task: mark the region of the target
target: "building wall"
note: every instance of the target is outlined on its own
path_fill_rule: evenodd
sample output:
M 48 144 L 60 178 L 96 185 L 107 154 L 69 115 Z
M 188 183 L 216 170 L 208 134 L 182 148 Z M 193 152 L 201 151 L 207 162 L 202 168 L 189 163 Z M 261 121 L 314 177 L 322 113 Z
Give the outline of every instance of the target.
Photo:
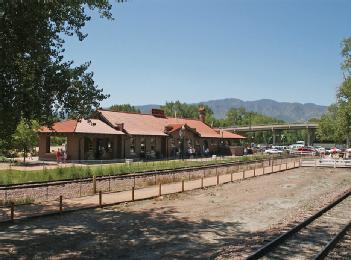
M 78 135 L 71 134 L 67 136 L 67 156 L 68 160 L 79 160 L 79 142 L 80 136 Z

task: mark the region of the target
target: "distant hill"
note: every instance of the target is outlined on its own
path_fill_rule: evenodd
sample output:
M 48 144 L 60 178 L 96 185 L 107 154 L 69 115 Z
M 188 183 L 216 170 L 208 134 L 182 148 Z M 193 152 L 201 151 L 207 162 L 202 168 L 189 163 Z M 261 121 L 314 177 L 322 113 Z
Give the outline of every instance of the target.
M 212 100 L 204 102 L 199 102 L 209 106 L 213 110 L 215 118 L 223 118 L 228 110 L 233 107 L 235 108 L 244 107 L 248 111 L 257 112 L 269 116 L 283 120 L 289 122 L 304 122 L 312 118 L 318 118 L 326 111 L 327 107 L 310 103 L 301 104 L 303 103 L 278 102 L 270 99 L 264 99 L 253 101 L 244 101 L 239 99 L 233 98 L 229 98 L 227 99 Z M 152 108 L 159 108 L 161 105 L 143 105 L 141 106 L 136 106 L 142 111 L 140 112 L 149 113 Z

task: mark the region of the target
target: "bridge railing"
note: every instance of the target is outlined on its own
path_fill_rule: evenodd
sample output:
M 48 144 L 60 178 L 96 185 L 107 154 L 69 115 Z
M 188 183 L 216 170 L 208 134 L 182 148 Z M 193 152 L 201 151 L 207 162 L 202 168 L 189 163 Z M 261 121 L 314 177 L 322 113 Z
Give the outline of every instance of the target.
M 262 127 L 267 126 L 265 127 L 274 126 L 300 126 L 313 127 L 317 127 L 318 125 L 319 124 L 311 123 L 273 123 L 269 124 L 263 124 L 247 125 L 237 126 L 223 127 L 219 129 L 225 129 L 242 128 L 247 128 Z

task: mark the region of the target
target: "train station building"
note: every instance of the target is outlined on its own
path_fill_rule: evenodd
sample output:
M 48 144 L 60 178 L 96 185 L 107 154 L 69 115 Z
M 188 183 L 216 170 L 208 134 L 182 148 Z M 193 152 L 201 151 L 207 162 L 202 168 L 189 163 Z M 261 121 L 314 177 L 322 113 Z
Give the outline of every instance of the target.
M 241 142 L 245 137 L 226 131 L 219 129 L 214 129 L 205 123 L 205 109 L 199 108 L 199 120 L 191 119 L 167 117 L 162 110 L 157 109 L 153 109 L 151 114 L 118 112 L 102 109 L 97 110 L 92 119 L 68 120 L 55 123 L 51 128 L 45 127 L 40 129 L 39 154 L 39 160 L 55 160 L 55 155 L 50 148 L 50 139 L 54 136 L 66 137 L 66 149 L 68 160 L 111 160 L 131 158 L 136 159 L 156 159 L 177 158 L 216 155 L 230 155 L 235 154 Z

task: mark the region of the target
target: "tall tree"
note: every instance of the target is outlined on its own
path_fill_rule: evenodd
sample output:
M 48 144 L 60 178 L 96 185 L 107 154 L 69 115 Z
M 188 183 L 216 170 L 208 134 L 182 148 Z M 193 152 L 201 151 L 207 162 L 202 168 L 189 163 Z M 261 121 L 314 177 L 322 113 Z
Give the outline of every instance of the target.
M 233 108 L 229 109 L 226 115 L 225 121 L 227 126 L 240 126 L 259 125 L 269 124 L 280 123 L 285 123 L 283 122 L 285 121 L 274 118 L 255 112 L 246 111 L 245 108 L 240 107 L 242 108 Z
M 14 0 L 5 0 L 0 2 L 0 134 L 0 140 L 5 140 L 10 138 L 21 118 L 28 121 L 35 119 L 41 124 L 46 123 L 51 123 L 57 115 L 64 116 L 68 115 L 74 117 L 89 115 L 107 95 L 103 94 L 103 90 L 96 85 L 93 79 L 93 73 L 88 71 L 90 62 L 75 66 L 73 62 L 64 58 L 64 37 L 77 35 L 79 41 L 83 40 L 88 36 L 82 30 L 85 24 L 91 19 L 86 10 L 97 10 L 102 18 L 113 19 L 110 12 L 111 6 L 108 0 L 45 1 L 31 0 L 24 1 Z
M 133 112 L 140 113 L 140 110 L 134 106 L 133 106 L 129 104 L 114 104 L 116 105 L 112 105 L 109 109 L 113 111 L 120 112 Z
M 343 58 L 343 62 L 341 66 L 344 74 L 344 80 L 337 92 L 337 102 L 329 107 L 327 113 L 321 117 L 319 125 L 318 135 L 321 140 L 327 141 L 342 142 L 346 141 L 348 146 L 350 145 L 351 131 L 351 36 L 342 41 L 342 49 L 341 54 Z
M 338 124 L 337 120 L 338 116 L 338 107 L 336 104 L 332 104 L 334 105 L 329 106 L 327 112 L 323 115 L 322 115 L 317 132 L 317 137 L 318 137 L 320 141 L 326 142 L 340 142 L 344 140 L 344 138 L 338 134 Z
M 23 119 L 21 119 L 13 135 L 13 139 L 14 145 L 15 148 L 23 153 L 23 163 L 24 161 L 24 164 L 28 154 L 34 146 L 35 147 L 38 143 L 38 134 L 37 130 L 39 129 L 39 125 L 34 119 L 29 122 Z
M 179 101 L 174 101 L 176 102 L 166 102 L 166 104 L 160 107 L 164 111 L 167 116 L 176 116 L 182 118 L 198 119 L 199 117 L 199 111 L 198 113 L 199 106 L 204 106 L 206 111 L 206 121 L 207 123 L 211 123 L 211 119 L 213 119 L 213 112 L 211 108 L 209 106 L 200 104 L 191 104 L 183 103 Z

